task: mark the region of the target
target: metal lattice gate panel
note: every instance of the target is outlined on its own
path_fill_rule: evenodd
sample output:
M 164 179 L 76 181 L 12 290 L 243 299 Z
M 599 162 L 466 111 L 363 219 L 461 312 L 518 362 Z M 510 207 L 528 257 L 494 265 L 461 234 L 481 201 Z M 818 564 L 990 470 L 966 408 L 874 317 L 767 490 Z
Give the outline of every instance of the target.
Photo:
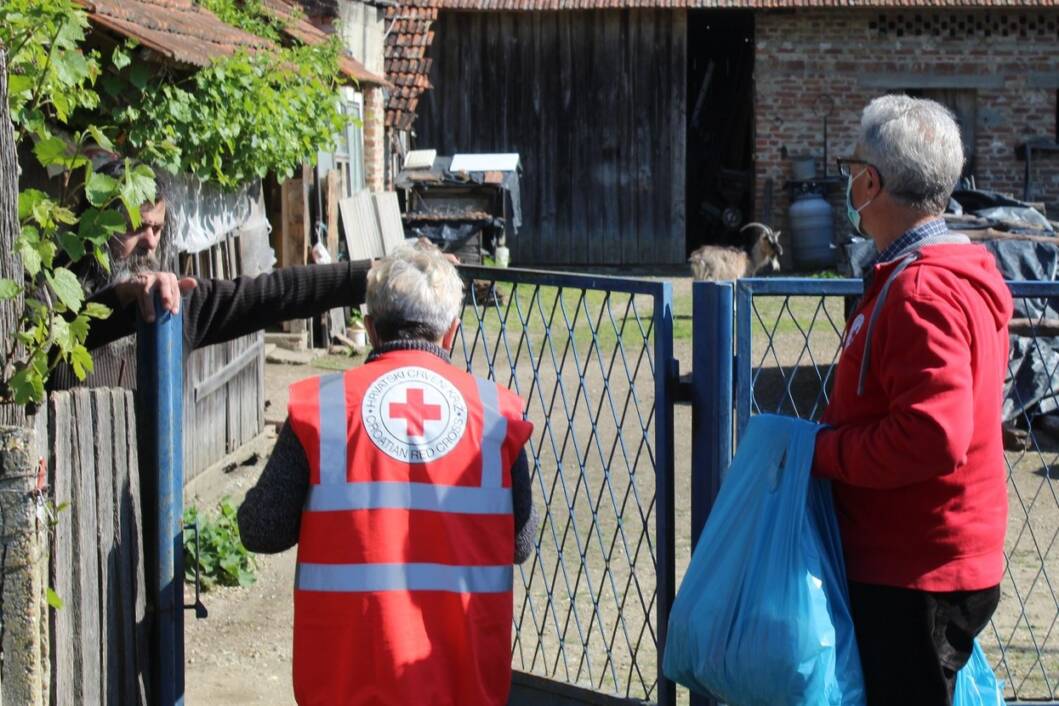
M 673 685 L 660 678 L 659 653 L 674 587 L 672 380 L 674 376 L 670 285 L 658 282 L 481 268 L 462 268 L 468 283 L 462 330 L 455 343 L 454 359 L 466 361 L 468 371 L 510 387 L 526 401 L 526 415 L 536 428 L 529 444 L 535 505 L 541 520 L 536 553 L 516 571 L 513 658 L 514 669 L 559 683 L 631 699 L 673 703 Z

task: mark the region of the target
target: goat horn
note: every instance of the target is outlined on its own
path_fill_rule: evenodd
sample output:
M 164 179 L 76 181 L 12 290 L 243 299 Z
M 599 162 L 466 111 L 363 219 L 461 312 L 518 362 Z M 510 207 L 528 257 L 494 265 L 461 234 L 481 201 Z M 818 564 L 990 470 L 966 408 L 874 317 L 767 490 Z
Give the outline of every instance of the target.
M 752 227 L 757 227 L 762 229 L 770 233 L 773 232 L 771 227 L 761 223 L 757 222 L 751 222 L 741 227 L 739 232 L 742 232 Z

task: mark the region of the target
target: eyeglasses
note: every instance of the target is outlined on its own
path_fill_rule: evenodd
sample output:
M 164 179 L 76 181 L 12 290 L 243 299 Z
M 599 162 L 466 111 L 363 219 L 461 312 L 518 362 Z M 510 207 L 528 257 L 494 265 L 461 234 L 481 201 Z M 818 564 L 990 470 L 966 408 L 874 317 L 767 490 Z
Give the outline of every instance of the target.
M 866 161 L 856 158 L 839 158 L 836 160 L 838 167 L 838 171 L 841 176 L 849 178 L 853 173 L 852 165 L 861 165 L 874 168 L 877 174 L 881 185 L 883 180 L 881 172 L 876 166 Z

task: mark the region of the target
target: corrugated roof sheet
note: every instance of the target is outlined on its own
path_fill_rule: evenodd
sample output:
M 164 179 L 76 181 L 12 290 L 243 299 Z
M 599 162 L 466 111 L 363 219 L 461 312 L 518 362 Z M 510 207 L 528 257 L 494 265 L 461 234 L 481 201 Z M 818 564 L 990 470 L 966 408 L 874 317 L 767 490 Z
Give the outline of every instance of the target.
M 387 105 L 386 126 L 400 130 L 410 130 L 414 122 L 419 100 L 423 92 L 431 88 L 429 77 L 431 61 L 427 54 L 434 37 L 432 25 L 437 18 L 441 0 L 403 0 L 399 6 L 387 8 L 386 13 L 390 26 L 385 48 L 385 69 L 387 77 L 393 85 Z
M 224 23 L 212 13 L 189 0 L 77 0 L 87 9 L 91 22 L 103 28 L 134 39 L 171 61 L 196 66 L 207 66 L 212 59 L 231 55 L 241 49 L 249 52 L 266 51 L 275 48 L 274 43 Z M 308 21 L 298 18 L 286 29 L 290 37 L 309 44 L 320 44 L 329 37 Z M 348 56 L 342 56 L 341 67 L 345 75 L 363 83 L 387 85 L 385 79 L 370 72 L 359 62 Z M 290 17 L 291 7 L 282 0 L 264 0 L 267 7 L 285 17 Z
M 500 11 L 537 11 L 635 8 L 678 9 L 777 9 L 800 8 L 841 8 L 848 9 L 923 8 L 934 7 L 948 9 L 973 8 L 1059 8 L 1059 0 L 438 0 L 440 8 L 453 10 Z

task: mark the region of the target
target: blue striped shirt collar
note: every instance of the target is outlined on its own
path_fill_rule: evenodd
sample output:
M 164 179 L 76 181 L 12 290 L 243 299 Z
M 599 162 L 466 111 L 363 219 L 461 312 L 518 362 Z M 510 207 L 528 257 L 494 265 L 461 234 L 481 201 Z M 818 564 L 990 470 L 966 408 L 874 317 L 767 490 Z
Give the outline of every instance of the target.
M 904 252 L 918 243 L 932 237 L 944 235 L 949 232 L 946 223 L 942 217 L 934 220 L 929 221 L 907 231 L 877 256 L 871 264 L 869 270 L 878 264 L 890 262 L 897 258 Z

